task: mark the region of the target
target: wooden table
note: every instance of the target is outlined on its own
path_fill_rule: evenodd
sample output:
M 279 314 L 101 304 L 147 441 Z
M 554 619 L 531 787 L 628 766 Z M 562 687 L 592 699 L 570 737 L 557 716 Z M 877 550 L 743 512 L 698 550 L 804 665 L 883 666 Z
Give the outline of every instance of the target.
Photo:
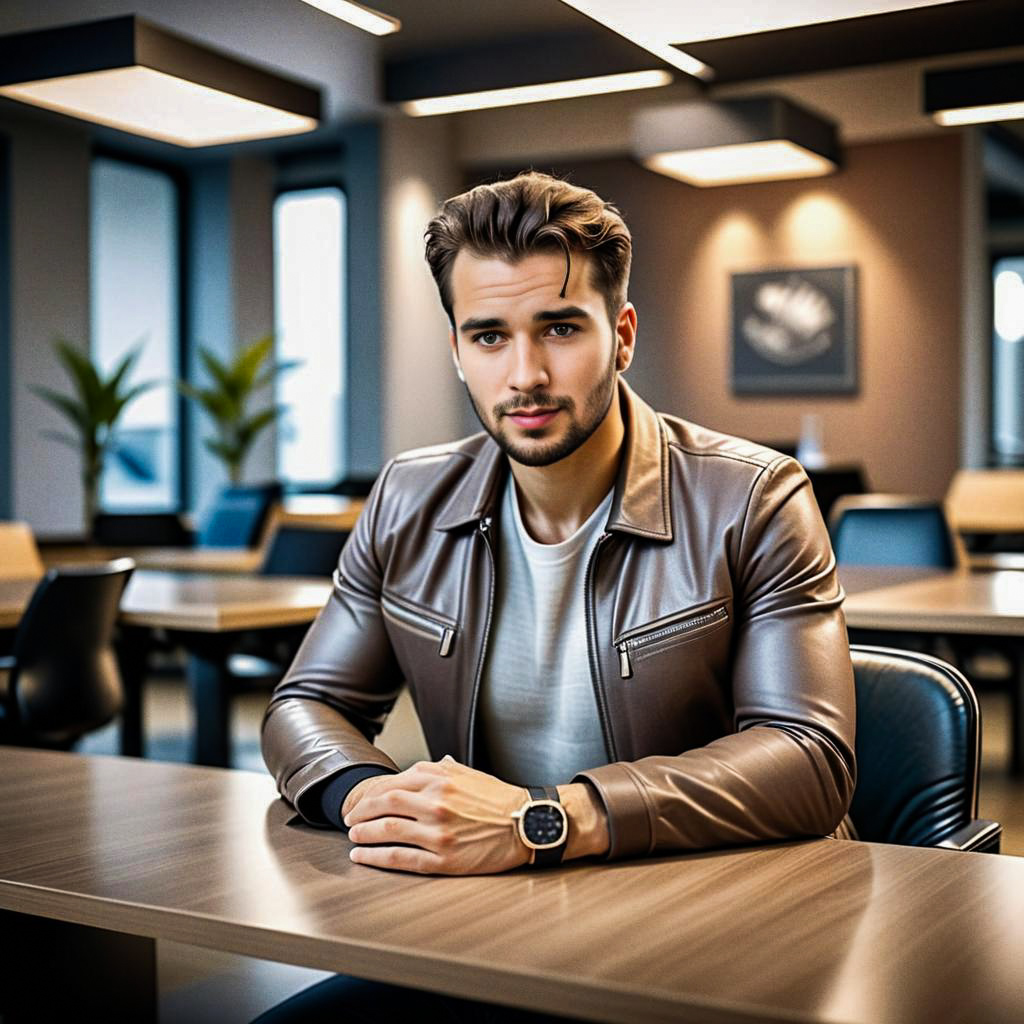
M 230 763 L 230 710 L 231 682 L 226 663 L 244 633 L 305 625 L 313 620 L 330 595 L 331 582 L 317 578 L 287 577 L 241 577 L 213 574 L 164 573 L 140 569 L 132 576 L 121 603 L 119 652 L 125 696 L 121 717 L 121 751 L 140 756 L 144 750 L 142 719 L 142 693 L 153 629 L 168 630 L 189 654 L 187 674 L 195 727 L 193 757 L 198 763 L 224 765 Z M 16 626 L 34 588 L 35 581 L 0 581 L 0 628 Z
M 853 639 L 857 640 L 859 631 L 903 634 L 964 636 L 991 639 L 1005 651 L 1014 667 L 1012 719 L 1011 770 L 1014 775 L 1024 775 L 1024 573 L 1012 570 L 982 572 L 845 566 L 840 568 L 840 578 L 848 594 L 843 610 Z
M 4 1022 L 41 1019 L 70 1009 L 67 1019 L 155 1020 L 155 938 L 169 940 L 598 1021 L 721 1024 L 776 1021 L 858 1024 L 1000 1024 L 1020 1021 L 1024 996 L 1024 859 L 828 840 L 473 878 L 429 878 L 383 872 L 348 861 L 348 841 L 339 833 L 286 825 L 292 814 L 277 798 L 267 775 L 7 748 L 0 751 L 0 821 L 17 824 L 0 830 L 0 917 L 6 933 Z

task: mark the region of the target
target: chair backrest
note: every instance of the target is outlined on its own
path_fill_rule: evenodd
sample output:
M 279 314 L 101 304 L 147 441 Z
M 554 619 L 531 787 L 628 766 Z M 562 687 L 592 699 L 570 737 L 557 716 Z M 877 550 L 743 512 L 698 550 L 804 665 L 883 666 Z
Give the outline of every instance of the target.
M 250 548 L 258 545 L 268 517 L 275 503 L 281 500 L 282 486 L 279 482 L 262 484 L 230 486 L 223 488 L 206 517 L 198 533 L 198 545 L 207 547 Z
M 827 521 L 837 500 L 848 495 L 860 495 L 866 493 L 867 487 L 863 469 L 855 465 L 840 465 L 806 469 L 817 502 L 823 518 Z
M 856 750 L 858 778 L 849 814 L 861 840 L 917 846 L 934 846 L 977 815 L 980 744 L 980 718 L 976 697 L 966 678 L 958 670 L 936 658 L 914 652 L 856 645 L 851 647 L 856 689 Z
M 94 518 L 93 537 L 97 544 L 116 546 L 184 546 L 191 543 L 191 533 L 183 524 L 178 513 L 100 513 Z
M 136 564 L 129 559 L 122 559 L 99 566 L 49 570 L 38 585 L 24 613 L 15 636 L 7 703 L 16 715 L 14 727 L 19 734 L 48 743 L 66 743 L 110 720 L 122 704 L 122 689 L 112 638 L 122 594 Z
M 282 525 L 277 528 L 272 537 L 260 571 L 261 575 L 297 575 L 330 577 L 337 566 L 340 552 L 349 535 L 349 531 L 291 526 Z
M 829 528 L 837 561 L 842 565 L 925 566 L 948 568 L 956 566 L 955 546 L 941 504 L 936 501 L 899 495 L 845 495 L 835 501 L 829 519 Z
M 34 536 L 28 524 L 21 522 L 0 522 L 0 579 L 37 579 L 43 575 L 44 568 Z

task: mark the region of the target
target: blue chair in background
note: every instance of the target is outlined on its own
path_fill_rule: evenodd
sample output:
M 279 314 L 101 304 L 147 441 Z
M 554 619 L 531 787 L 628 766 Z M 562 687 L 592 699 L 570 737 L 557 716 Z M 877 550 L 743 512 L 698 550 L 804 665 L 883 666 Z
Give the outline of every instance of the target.
M 258 546 L 268 518 L 275 504 L 281 501 L 283 490 L 279 482 L 251 485 L 237 485 L 224 487 L 207 514 L 198 532 L 197 541 L 200 547 L 249 548 Z
M 274 532 L 259 572 L 264 576 L 312 576 L 331 577 L 338 564 L 339 555 L 351 531 L 332 529 L 280 525 Z
M 829 528 L 837 561 L 841 565 L 884 566 L 909 566 L 952 568 L 957 564 L 954 542 L 941 503 L 933 500 L 897 495 L 867 494 L 863 495 L 846 495 L 836 500 L 829 517 Z

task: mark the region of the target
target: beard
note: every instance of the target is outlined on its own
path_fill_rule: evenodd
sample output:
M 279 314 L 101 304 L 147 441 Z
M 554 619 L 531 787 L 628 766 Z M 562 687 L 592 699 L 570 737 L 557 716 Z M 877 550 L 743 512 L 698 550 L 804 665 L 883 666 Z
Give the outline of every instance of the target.
M 605 372 L 585 398 L 582 411 L 577 415 L 576 402 L 568 396 L 557 397 L 545 392 L 536 392 L 495 406 L 492 412 L 493 424 L 484 416 L 468 388 L 467 393 L 475 413 L 483 428 L 509 458 L 525 466 L 537 467 L 548 466 L 571 455 L 587 441 L 604 421 L 616 392 L 616 354 L 615 349 Z M 511 440 L 500 426 L 503 416 L 520 409 L 537 408 L 566 410 L 570 422 L 563 438 L 539 447 L 521 445 Z M 526 438 L 542 439 L 547 427 L 523 431 Z

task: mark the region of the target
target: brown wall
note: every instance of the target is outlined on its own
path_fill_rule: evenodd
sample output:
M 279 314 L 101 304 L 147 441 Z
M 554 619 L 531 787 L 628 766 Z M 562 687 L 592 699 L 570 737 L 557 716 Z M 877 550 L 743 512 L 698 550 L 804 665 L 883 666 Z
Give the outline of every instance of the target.
M 949 135 L 849 147 L 841 174 L 811 181 L 697 189 L 647 171 L 627 159 L 575 164 L 570 177 L 618 203 L 633 231 L 635 248 L 630 296 L 639 310 L 640 338 L 630 381 L 655 407 L 731 433 L 771 442 L 797 438 L 805 411 L 822 415 L 826 451 L 833 460 L 862 462 L 872 489 L 942 496 L 958 463 L 961 165 L 959 136 Z M 729 276 L 734 270 L 856 264 L 859 277 L 859 393 L 850 396 L 736 397 L 730 390 Z

